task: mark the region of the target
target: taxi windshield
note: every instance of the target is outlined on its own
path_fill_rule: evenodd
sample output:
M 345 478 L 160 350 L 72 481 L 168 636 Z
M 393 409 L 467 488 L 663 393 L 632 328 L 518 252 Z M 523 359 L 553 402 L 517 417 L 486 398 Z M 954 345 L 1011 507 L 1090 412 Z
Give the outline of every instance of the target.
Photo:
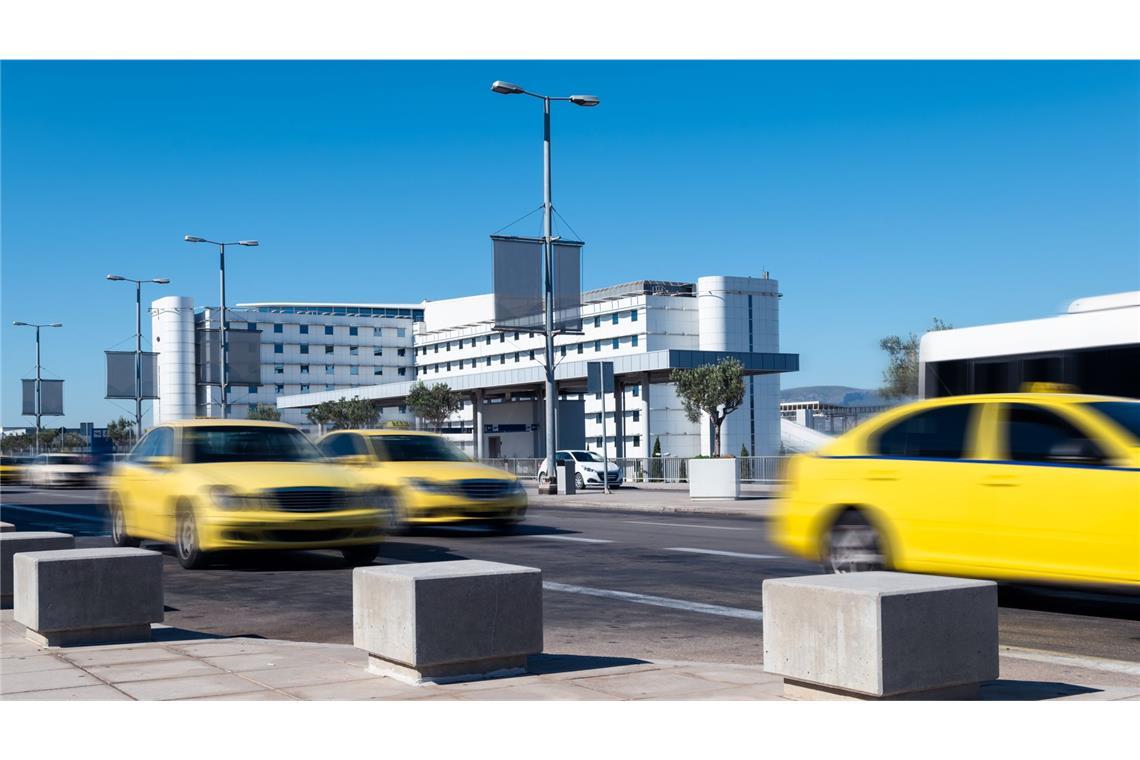
M 185 460 L 188 464 L 234 462 L 279 462 L 312 461 L 321 459 L 321 455 L 312 443 L 299 431 L 286 428 L 252 426 L 248 427 L 232 426 L 186 428 L 184 435 Z
M 1093 402 L 1088 405 L 1110 419 L 1131 434 L 1134 445 L 1140 446 L 1140 402 L 1120 401 L 1112 401 L 1110 402 Z
M 423 435 L 387 435 L 374 437 L 373 442 L 380 460 L 399 462 L 416 461 L 462 462 L 469 460 L 460 449 L 445 439 Z

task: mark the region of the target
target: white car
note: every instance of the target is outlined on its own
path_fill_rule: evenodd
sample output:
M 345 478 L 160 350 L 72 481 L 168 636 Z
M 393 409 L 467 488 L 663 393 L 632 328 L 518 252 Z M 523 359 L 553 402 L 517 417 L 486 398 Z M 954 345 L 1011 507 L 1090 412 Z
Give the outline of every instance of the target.
M 602 456 L 595 452 L 583 450 L 561 450 L 555 452 L 555 467 L 569 460 L 573 460 L 575 469 L 575 489 L 584 489 L 588 486 L 602 486 L 602 474 L 605 464 Z M 609 464 L 608 475 L 609 487 L 614 488 L 620 487 L 623 482 L 622 470 L 611 460 Z M 545 482 L 548 478 L 545 459 L 538 473 L 538 479 L 540 483 Z
M 38 487 L 82 486 L 87 487 L 96 485 L 97 470 L 87 457 L 75 454 L 66 454 L 55 453 L 36 456 L 27 467 L 25 477 L 27 484 Z

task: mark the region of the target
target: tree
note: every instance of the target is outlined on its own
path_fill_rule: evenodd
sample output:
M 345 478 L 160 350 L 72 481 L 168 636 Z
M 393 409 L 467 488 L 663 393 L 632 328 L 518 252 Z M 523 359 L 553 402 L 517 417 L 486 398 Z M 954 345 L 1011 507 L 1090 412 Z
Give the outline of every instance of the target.
M 374 427 L 378 421 L 379 413 L 376 407 L 371 401 L 357 397 L 350 399 L 343 399 L 321 403 L 310 409 L 307 416 L 311 423 L 335 429 L 353 429 Z
M 34 439 L 33 435 L 26 433 L 4 435 L 0 441 L 0 449 L 5 453 L 28 451 L 34 448 Z
M 751 455 L 746 445 L 742 444 L 740 452 L 740 476 L 741 480 L 748 480 L 752 478 L 751 469 L 751 464 L 750 459 Z
M 663 464 L 661 460 L 662 455 L 660 441 L 659 437 L 655 437 L 655 441 L 652 451 L 652 460 L 650 466 L 650 475 L 649 479 L 652 481 L 661 480 L 663 475 Z
M 134 423 L 122 416 L 116 420 L 111 421 L 107 423 L 107 427 L 108 435 L 115 447 L 123 447 L 128 445 L 134 440 L 135 428 Z
M 670 377 L 682 402 L 688 419 L 694 423 L 700 422 L 702 413 L 708 414 L 714 424 L 712 457 L 721 457 L 721 428 L 725 418 L 739 407 L 743 400 L 745 389 L 743 378 L 743 365 L 736 359 L 726 358 L 716 364 L 699 366 L 691 369 L 674 369 Z
M 82 449 L 87 448 L 88 442 L 85 437 L 73 432 L 67 431 L 56 436 L 54 443 L 59 451 Z
M 247 414 L 247 419 L 253 420 L 276 421 L 281 421 L 281 416 L 280 412 L 276 406 L 268 404 L 259 403 L 250 408 Z
M 915 397 L 919 395 L 918 380 L 918 358 L 920 337 L 911 332 L 905 339 L 897 335 L 887 336 L 879 341 L 879 347 L 888 354 L 888 366 L 883 375 L 883 385 L 878 392 L 885 398 L 898 398 Z M 930 332 L 952 329 L 952 325 L 942 322 L 939 318 L 934 318 Z
M 447 418 L 461 408 L 461 401 L 459 395 L 453 392 L 446 383 L 438 383 L 428 386 L 419 380 L 411 389 L 407 397 L 406 405 L 417 416 L 421 418 L 438 432 Z

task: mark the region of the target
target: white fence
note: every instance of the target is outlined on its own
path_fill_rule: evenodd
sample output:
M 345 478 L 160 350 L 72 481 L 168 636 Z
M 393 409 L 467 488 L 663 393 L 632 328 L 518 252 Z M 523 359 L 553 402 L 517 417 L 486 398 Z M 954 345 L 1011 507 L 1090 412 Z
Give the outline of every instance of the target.
M 610 461 L 622 469 L 624 482 L 653 482 L 680 483 L 687 482 L 687 467 L 688 459 L 676 457 L 615 458 Z M 789 457 L 783 456 L 765 457 L 736 457 L 741 482 L 762 484 L 782 482 L 785 465 Z M 521 478 L 536 479 L 544 461 L 540 458 L 505 458 L 501 459 L 481 459 L 482 463 L 505 470 Z

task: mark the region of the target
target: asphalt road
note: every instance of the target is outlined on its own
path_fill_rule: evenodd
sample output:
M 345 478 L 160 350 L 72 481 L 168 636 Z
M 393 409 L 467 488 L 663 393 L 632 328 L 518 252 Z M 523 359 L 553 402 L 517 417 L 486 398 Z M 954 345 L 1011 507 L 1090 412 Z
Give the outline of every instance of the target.
M 760 587 L 763 579 L 820 572 L 815 564 L 782 557 L 766 538 L 766 521 L 757 518 L 588 511 L 534 507 L 517 535 L 495 536 L 476 528 L 439 529 L 388 539 L 378 561 L 382 564 L 481 558 L 543 569 L 546 652 L 603 656 L 757 664 L 761 659 Z M 335 552 L 303 552 L 236 555 L 224 565 L 201 571 L 183 571 L 164 546 L 167 553 L 165 582 L 168 625 L 210 633 L 341 643 L 351 643 L 351 571 Z M 1000 596 L 1000 642 L 1005 645 L 1140 662 L 1140 596 L 1002 586 Z M 75 534 L 81 547 L 109 544 L 99 491 L 37 491 L 15 487 L 2 491 L 0 518 L 24 530 L 58 530 Z

